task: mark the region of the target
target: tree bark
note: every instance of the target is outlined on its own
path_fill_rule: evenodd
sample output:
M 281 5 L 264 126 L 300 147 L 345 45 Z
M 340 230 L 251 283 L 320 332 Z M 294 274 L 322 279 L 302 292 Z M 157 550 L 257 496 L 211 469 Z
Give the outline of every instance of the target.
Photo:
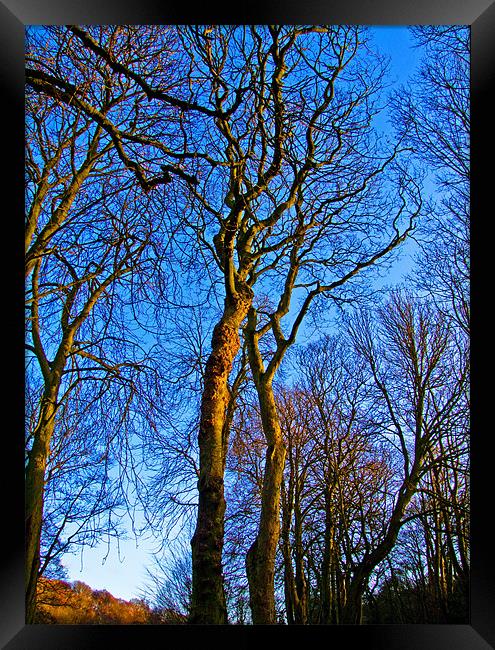
M 325 529 L 324 546 L 321 569 L 320 598 L 321 598 L 319 620 L 320 624 L 338 623 L 338 617 L 336 605 L 334 598 L 334 591 L 332 584 L 334 577 L 332 574 L 332 569 L 334 562 L 334 520 L 332 508 L 332 503 L 329 489 L 327 488 L 325 492 Z
M 265 463 L 260 520 L 257 535 L 246 556 L 246 568 L 250 594 L 250 602 L 253 624 L 276 624 L 276 617 L 274 587 L 275 558 L 280 532 L 280 494 L 286 454 L 286 449 L 284 445 L 271 382 L 255 380 L 259 401 L 263 428 L 268 444 Z
M 240 348 L 239 328 L 248 311 L 252 295 L 245 291 L 226 298 L 223 316 L 214 329 L 212 339 L 212 348 L 205 370 L 198 439 L 200 455 L 200 475 L 198 483 L 199 499 L 196 529 L 191 541 L 192 553 L 192 598 L 189 622 L 195 624 L 227 624 L 227 616 L 222 567 L 222 556 L 224 536 L 224 517 L 226 505 L 224 495 L 224 475 L 228 432 L 225 425 L 229 396 L 228 379 L 235 358 Z
M 54 429 L 54 421 L 56 408 L 54 395 L 47 395 L 44 399 L 41 411 L 39 424 L 34 433 L 33 445 L 30 451 L 25 474 L 25 612 L 27 625 L 33 623 L 36 610 L 36 596 L 38 577 L 40 565 L 40 543 L 43 517 L 44 485 L 46 468 L 49 454 L 50 444 Z

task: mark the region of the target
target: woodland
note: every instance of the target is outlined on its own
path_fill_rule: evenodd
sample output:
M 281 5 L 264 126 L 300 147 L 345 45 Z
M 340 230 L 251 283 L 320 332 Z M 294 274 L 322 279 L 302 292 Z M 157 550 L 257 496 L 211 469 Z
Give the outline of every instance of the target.
M 406 85 L 394 84 L 371 27 L 351 25 L 45 25 L 25 28 L 25 280 L 26 284 L 25 459 L 25 602 L 27 623 L 270 624 L 467 623 L 469 609 L 469 28 L 461 26 L 418 26 L 408 28 L 422 61 Z M 124 514 L 136 522 L 133 535 L 153 535 L 159 545 L 141 598 L 126 605 L 80 582 L 70 585 L 64 572 L 64 557 L 100 543 L 114 544 L 124 532 Z

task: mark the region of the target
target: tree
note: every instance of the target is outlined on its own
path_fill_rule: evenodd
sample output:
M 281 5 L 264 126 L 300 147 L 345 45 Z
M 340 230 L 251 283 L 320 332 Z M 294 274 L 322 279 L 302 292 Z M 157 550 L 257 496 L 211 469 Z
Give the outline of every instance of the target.
M 103 488 L 84 511 L 81 485 L 72 484 L 66 495 L 65 511 L 45 513 L 45 534 L 54 538 L 44 540 L 46 553 L 41 566 L 40 549 L 46 488 L 61 480 L 68 462 L 83 477 L 84 459 L 76 467 L 69 456 L 81 442 L 72 426 L 82 411 L 90 414 L 95 401 L 103 400 L 110 386 L 115 387 L 113 408 L 123 407 L 114 422 L 116 429 L 122 426 L 139 382 L 138 376 L 146 367 L 146 359 L 139 358 L 139 348 L 126 326 L 126 280 L 142 271 L 144 280 L 151 259 L 146 253 L 153 238 L 150 220 L 143 219 L 150 201 L 137 193 L 125 172 L 119 176 L 115 173 L 112 142 L 105 130 L 84 112 L 53 97 L 27 90 L 26 184 L 27 200 L 26 234 L 27 336 L 28 364 L 32 367 L 26 448 L 26 610 L 28 622 L 33 620 L 38 576 L 60 545 L 60 531 L 75 513 L 69 509 L 77 503 L 79 522 L 93 522 L 105 510 L 113 507 Z M 85 99 L 97 98 L 103 112 L 120 111 L 128 96 L 127 88 L 111 86 L 104 70 L 82 65 L 76 71 L 70 67 Z M 49 65 L 45 49 L 47 43 L 60 53 L 54 68 L 66 70 L 70 49 L 65 31 L 58 28 L 29 32 L 27 58 L 33 66 L 32 74 L 39 79 L 44 78 L 43 66 Z M 100 451 L 99 468 L 109 469 L 109 439 L 101 435 L 91 453 Z M 73 476 L 64 482 L 64 492 Z
M 389 454 L 377 443 L 366 417 L 370 405 L 365 369 L 352 352 L 352 348 L 344 336 L 324 338 L 301 349 L 294 366 L 298 378 L 295 388 L 287 393 L 280 403 L 281 418 L 289 452 L 286 483 L 282 499 L 283 545 L 284 570 L 288 578 L 287 619 L 289 623 L 301 622 L 327 624 L 341 622 L 354 570 L 364 551 L 377 542 L 383 523 L 389 515 L 387 493 L 392 490 L 394 473 Z M 294 590 L 291 555 L 294 556 L 299 587 Z
M 364 596 L 366 622 L 383 622 L 385 602 L 388 622 L 437 621 L 462 620 L 464 572 L 468 570 L 466 503 L 467 419 L 466 403 L 467 360 L 459 356 L 454 336 L 435 306 L 396 292 L 379 312 L 380 320 L 355 320 L 351 328 L 353 338 L 324 339 L 303 349 L 294 368 L 300 378 L 295 389 L 281 393 L 277 405 L 288 451 L 288 460 L 282 487 L 281 517 L 282 521 L 281 550 L 285 580 L 287 622 L 360 622 Z M 418 599 L 427 598 L 427 615 Z M 380 588 L 378 597 L 371 592 Z
M 277 405 L 281 416 L 281 426 L 287 451 L 287 479 L 282 478 L 281 491 L 281 541 L 284 564 L 284 588 L 286 615 L 288 624 L 306 624 L 308 620 L 308 592 L 305 568 L 305 549 L 303 543 L 303 532 L 307 510 L 303 505 L 307 483 L 307 476 L 311 465 L 315 460 L 314 446 L 311 445 L 313 432 L 309 425 L 310 414 L 305 394 L 296 390 L 292 391 L 281 391 Z M 293 536 L 292 541 L 290 533 L 293 524 Z
M 36 623 L 49 624 L 70 624 L 74 625 L 89 624 L 95 625 L 108 624 L 156 624 L 160 622 L 158 615 L 142 600 L 134 599 L 129 602 L 114 597 L 107 590 L 95 591 L 82 582 L 69 583 L 59 580 L 49 580 L 42 578 L 38 583 L 38 597 L 39 607 L 36 613 Z
M 466 621 L 468 612 L 469 556 L 469 539 L 468 432 L 469 416 L 460 403 L 445 426 L 443 434 L 431 456 L 431 465 L 420 484 L 417 494 L 411 503 L 410 514 L 405 520 L 400 542 L 401 551 L 396 553 L 398 559 L 393 558 L 395 565 L 400 564 L 409 580 L 407 599 L 413 609 L 414 619 L 426 623 L 452 623 Z
M 188 140 L 181 111 L 191 108 L 191 103 L 180 98 L 181 88 L 180 68 L 173 65 L 174 80 L 170 87 L 179 89 L 179 96 L 175 97 L 153 87 L 158 74 L 159 85 L 163 84 L 171 69 L 174 31 L 127 27 L 94 28 L 91 32 L 74 26 L 70 28 L 51 28 L 47 32 L 55 37 L 50 44 L 52 51 L 58 52 L 54 66 L 51 65 L 51 52 L 44 52 L 27 67 L 27 85 L 37 92 L 48 96 L 59 104 L 73 107 L 104 132 L 109 139 L 120 163 L 133 174 L 140 187 L 146 192 L 161 185 L 168 185 L 175 177 L 195 185 L 197 178 L 183 170 L 183 162 L 196 158 L 197 152 L 188 152 Z M 129 93 L 131 99 L 127 102 L 123 111 L 116 110 L 115 105 L 106 106 L 98 92 L 99 87 L 106 89 L 123 89 Z M 144 108 L 143 99 L 157 99 L 164 109 L 158 114 Z M 93 82 L 81 78 L 87 68 L 96 74 Z M 138 73 L 133 70 L 132 55 L 140 51 L 137 63 Z M 168 140 L 182 145 L 173 149 L 164 144 Z M 153 152 L 159 154 L 153 160 Z M 207 110 L 207 114 L 217 114 Z
M 127 171 L 152 204 L 165 206 L 168 227 L 161 231 L 192 251 L 189 261 L 203 261 L 202 272 L 211 278 L 210 296 L 219 299 L 218 319 L 211 335 L 211 349 L 204 368 L 198 428 L 199 465 L 197 526 L 192 539 L 192 588 L 191 623 L 225 623 L 227 619 L 222 563 L 225 506 L 224 479 L 230 421 L 231 387 L 228 382 L 241 345 L 239 332 L 244 324 L 252 374 L 256 385 L 267 444 L 260 525 L 247 559 L 253 622 L 275 622 L 273 587 L 274 558 L 278 539 L 279 494 L 285 454 L 272 391 L 273 377 L 311 305 L 324 295 L 346 299 L 338 290 L 393 251 L 411 231 L 422 204 L 417 185 L 405 169 L 401 142 L 381 148 L 369 126 L 378 109 L 376 99 L 383 68 L 379 56 L 365 65 L 363 31 L 350 27 L 104 27 L 50 29 L 60 40 L 53 45 L 54 61 L 45 53 L 28 66 L 26 80 L 30 89 L 78 112 L 111 142 L 113 159 L 121 171 Z M 111 88 L 124 89 L 129 99 L 120 106 L 106 105 L 102 98 Z M 290 304 L 294 292 L 305 295 L 296 314 Z M 287 337 L 282 333 L 282 318 L 294 316 Z M 264 306 L 266 295 L 278 295 L 278 303 Z M 85 69 L 94 71 L 94 79 L 84 81 Z
M 50 448 L 57 449 L 54 436 L 58 413 L 78 383 L 93 372 L 112 377 L 123 387 L 127 383 L 132 394 L 132 375 L 137 363 L 110 361 L 98 343 L 97 328 L 89 319 L 93 315 L 96 319 L 95 308 L 97 303 L 105 303 L 109 311 L 107 317 L 116 315 L 111 305 L 114 297 L 109 291 L 112 285 L 133 270 L 147 242 L 147 234 L 134 233 L 131 245 L 123 237 L 119 242 L 109 241 L 95 258 L 101 262 L 99 266 L 82 258 L 69 260 L 59 251 L 53 256 L 46 256 L 35 265 L 28 300 L 30 341 L 27 348 L 39 365 L 44 382 L 39 392 L 36 426 L 29 431 L 26 472 L 26 528 L 27 564 L 29 568 L 28 593 L 33 594 L 39 560 L 39 544 L 43 506 L 43 493 Z M 92 329 L 92 335 L 88 337 L 89 343 L 83 343 L 76 338 L 84 338 L 86 324 Z M 104 319 L 98 323 L 103 329 L 108 321 Z M 53 326 L 58 316 L 58 325 Z M 90 246 L 85 246 L 86 254 Z
M 470 37 L 468 28 L 461 26 L 416 26 L 411 29 L 418 46 L 424 47 L 424 55 L 419 73 L 410 86 L 395 97 L 396 125 L 405 141 L 414 148 L 416 157 L 431 173 L 438 198 L 430 211 L 430 219 L 425 221 L 418 233 L 423 242 L 415 274 L 415 281 L 419 289 L 429 293 L 446 316 L 455 320 L 460 330 L 468 336 L 470 327 L 469 288 L 470 266 L 470 60 Z
M 438 311 L 426 302 L 395 292 L 387 306 L 381 310 L 379 330 L 374 329 L 369 320 L 362 318 L 351 325 L 351 333 L 358 352 L 368 363 L 377 399 L 384 417 L 380 425 L 385 439 L 393 443 L 400 452 L 402 467 L 400 483 L 390 517 L 382 531 L 380 541 L 366 551 L 354 572 L 344 616 L 345 622 L 360 622 L 362 598 L 366 583 L 375 567 L 386 558 L 394 546 L 413 496 L 418 490 L 422 479 L 434 463 L 441 463 L 444 457 L 434 454 L 451 423 L 452 417 L 463 402 L 468 372 L 466 359 L 459 360 L 449 326 Z
M 347 300 L 356 286 L 352 281 L 388 255 L 407 238 L 421 209 L 421 198 L 418 187 L 399 162 L 400 143 L 386 152 L 375 146 L 371 125 L 383 62 L 376 56 L 374 71 L 358 56 L 366 38 L 360 29 L 330 28 L 326 30 L 292 30 L 275 32 L 280 53 L 289 60 L 296 52 L 301 58 L 289 73 L 280 78 L 280 98 L 285 126 L 279 138 L 284 166 L 284 181 L 269 190 L 274 209 L 259 229 L 263 238 L 258 247 L 257 260 L 247 278 L 257 297 L 250 308 L 244 330 L 253 380 L 256 387 L 267 445 L 262 503 L 258 533 L 246 557 L 254 623 L 275 623 L 273 582 L 275 555 L 279 534 L 278 516 L 285 451 L 272 385 L 275 376 L 289 347 L 295 342 L 299 329 L 310 308 L 325 296 L 337 301 Z M 300 294 L 300 306 L 292 305 L 293 294 Z M 314 75 L 319 81 L 310 87 L 305 82 Z M 400 219 L 406 221 L 402 231 L 397 227 Z M 395 186 L 397 202 L 389 190 Z
M 428 487 L 421 495 L 425 511 L 422 519 L 425 545 L 430 555 L 428 576 L 417 580 L 426 594 L 432 588 L 435 594 L 428 613 L 438 620 L 447 620 L 452 606 L 458 613 L 466 604 L 469 566 L 467 534 L 469 493 L 467 482 L 469 438 L 469 371 L 466 360 L 469 354 L 470 316 L 470 90 L 470 36 L 468 28 L 460 26 L 418 26 L 411 29 L 417 45 L 424 47 L 425 51 L 417 82 L 395 106 L 400 127 L 408 142 L 415 148 L 416 156 L 430 171 L 438 197 L 431 211 L 431 218 L 422 225 L 418 263 L 410 278 L 420 292 L 426 292 L 449 323 L 458 346 L 459 373 L 465 367 L 464 395 L 437 448 L 437 457 L 445 461 L 434 466 L 426 478 Z M 451 572 L 451 579 L 446 581 L 445 572 Z
M 146 589 L 147 599 L 152 602 L 155 610 L 160 612 L 164 622 L 173 623 L 183 623 L 187 621 L 190 612 L 192 591 L 191 564 L 190 555 L 187 548 L 179 544 L 176 549 L 169 549 L 166 556 L 161 559 L 155 558 L 155 563 L 152 569 L 148 568 L 147 572 L 150 579 L 150 586 Z M 152 595 L 147 594 L 150 589 Z

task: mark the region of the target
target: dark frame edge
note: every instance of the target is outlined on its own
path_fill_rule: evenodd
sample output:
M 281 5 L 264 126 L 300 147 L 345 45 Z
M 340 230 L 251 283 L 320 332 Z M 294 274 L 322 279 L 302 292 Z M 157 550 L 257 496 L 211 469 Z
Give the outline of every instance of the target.
M 488 433 L 485 419 L 481 416 L 482 406 L 488 404 L 489 396 L 485 383 L 481 378 L 486 376 L 481 370 L 485 359 L 486 323 L 482 317 L 483 303 L 479 302 L 481 285 L 486 269 L 481 267 L 486 264 L 488 251 L 483 249 L 483 239 L 486 246 L 486 234 L 483 225 L 483 217 L 491 200 L 493 180 L 486 163 L 493 158 L 493 138 L 488 137 L 492 129 L 492 103 L 489 98 L 495 82 L 495 3 L 491 3 L 471 24 L 471 109 L 472 113 L 471 154 L 474 165 L 471 186 L 471 213 L 475 216 L 471 220 L 472 261 L 471 277 L 473 310 L 476 336 L 471 338 L 471 360 L 476 370 L 471 384 L 473 405 L 472 410 L 471 463 L 471 578 L 470 582 L 471 626 L 491 647 L 495 647 L 495 572 L 493 566 L 493 556 L 492 541 L 487 533 L 486 507 L 492 489 L 491 482 L 490 460 L 495 452 L 494 442 Z
M 3 115 L 2 144 L 4 163 L 0 178 L 3 186 L 2 198 L 3 230 L 6 245 L 4 249 L 4 268 L 8 281 L 4 282 L 2 296 L 4 308 L 3 335 L 5 358 L 4 367 L 8 369 L 4 407 L 4 411 L 10 416 L 4 424 L 4 476 L 2 501 L 4 542 L 2 556 L 2 573 L 0 583 L 0 610 L 1 614 L 0 639 L 1 646 L 24 626 L 24 525 L 23 521 L 24 489 L 23 473 L 19 471 L 24 462 L 23 440 L 24 400 L 22 389 L 24 385 L 24 369 L 19 352 L 24 347 L 23 296 L 24 291 L 22 233 L 24 227 L 19 214 L 19 205 L 24 205 L 23 184 L 24 152 L 20 144 L 24 137 L 24 25 L 17 15 L 0 2 L 0 33 L 3 47 L 0 56 L 0 73 Z M 12 240 L 16 242 L 19 236 L 19 248 L 12 245 Z
M 495 647 L 494 586 L 489 537 L 479 503 L 490 492 L 489 475 L 478 472 L 472 476 L 473 514 L 472 536 L 474 545 L 471 582 L 471 625 L 445 626 L 357 626 L 331 628 L 337 642 L 348 638 L 361 639 L 370 648 L 398 647 L 396 641 L 405 650 L 411 648 L 462 650 L 484 650 Z M 124 628 L 120 626 L 26 626 L 24 621 L 23 566 L 23 499 L 15 496 L 24 493 L 23 477 L 12 477 L 4 501 L 4 521 L 9 522 L 9 540 L 4 547 L 0 601 L 2 616 L 0 635 L 1 648 L 75 648 L 98 647 L 115 641 L 116 636 L 129 643 L 131 636 L 141 643 L 160 630 L 158 626 Z M 0 71 L 5 110 L 4 129 L 9 164 L 1 180 L 16 205 L 22 204 L 23 152 L 19 150 L 19 139 L 24 137 L 23 111 L 24 81 L 24 29 L 27 24 L 40 24 L 40 4 L 36 10 L 29 0 L 21 0 L 19 7 L 13 10 L 0 1 L 0 30 L 3 46 Z M 488 160 L 490 141 L 485 134 L 490 131 L 492 120 L 487 94 L 494 79 L 495 2 L 483 7 L 467 8 L 471 21 L 451 5 L 445 8 L 443 20 L 439 20 L 438 12 L 431 24 L 470 24 L 472 37 L 472 56 L 473 158 L 478 160 L 472 186 L 474 213 L 482 214 L 484 198 L 487 194 L 488 172 L 480 169 L 479 159 Z M 11 385 L 24 386 L 24 373 L 17 354 L 17 343 L 23 345 L 22 333 L 23 327 L 21 298 L 23 291 L 22 257 L 14 252 L 13 272 L 6 288 L 5 304 L 13 307 L 6 321 L 8 340 L 17 342 L 8 349 Z M 257 635 L 256 628 L 181 627 L 168 630 L 165 639 L 182 643 L 193 634 L 216 635 L 220 645 L 231 645 L 233 640 L 243 648 Z M 324 629 L 312 627 L 285 629 L 278 627 L 265 631 L 267 643 L 272 639 L 277 642 L 298 637 L 302 643 L 321 640 Z M 71 8 L 61 4 L 47 12 L 51 20 L 54 11 L 67 20 L 55 21 L 46 19 L 46 23 L 85 22 L 71 19 Z M 406 24 L 425 23 L 423 5 L 417 18 L 411 20 L 410 10 L 401 12 L 405 20 L 389 24 Z M 23 449 L 14 439 L 10 441 L 15 459 L 11 466 L 23 462 Z M 485 443 L 473 440 L 472 457 L 476 460 L 486 454 Z M 372 24 L 373 7 L 363 11 L 363 19 L 346 21 Z M 100 9 L 90 6 L 88 22 L 93 22 Z M 15 406 L 23 423 L 23 397 Z M 322 6 L 319 22 L 329 22 Z M 477 275 L 477 264 L 473 258 L 473 276 Z M 118 6 L 112 6 L 115 23 L 115 17 L 119 12 Z M 360 11 L 353 6 L 347 16 Z M 385 24 L 389 21 L 378 20 L 373 24 Z M 473 344 L 475 360 L 477 355 L 477 345 Z

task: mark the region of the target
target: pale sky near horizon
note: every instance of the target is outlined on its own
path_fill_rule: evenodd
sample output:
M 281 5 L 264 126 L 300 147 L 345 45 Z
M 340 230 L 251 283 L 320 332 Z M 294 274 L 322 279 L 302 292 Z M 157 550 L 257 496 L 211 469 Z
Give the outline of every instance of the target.
M 152 552 L 158 545 L 157 541 L 152 542 L 144 540 L 136 541 L 130 532 L 131 539 L 120 541 L 120 560 L 116 544 L 112 545 L 109 552 L 106 542 L 94 548 L 85 548 L 82 560 L 80 554 L 63 556 L 62 563 L 68 572 L 69 581 L 82 581 L 93 589 L 106 589 L 115 597 L 127 600 L 140 597 L 146 582 L 146 568 L 152 568 L 153 561 Z M 374 38 L 381 51 L 391 57 L 390 68 L 390 82 L 395 86 L 406 82 L 414 70 L 421 56 L 421 50 L 412 47 L 413 41 L 407 26 L 384 26 L 374 28 Z

